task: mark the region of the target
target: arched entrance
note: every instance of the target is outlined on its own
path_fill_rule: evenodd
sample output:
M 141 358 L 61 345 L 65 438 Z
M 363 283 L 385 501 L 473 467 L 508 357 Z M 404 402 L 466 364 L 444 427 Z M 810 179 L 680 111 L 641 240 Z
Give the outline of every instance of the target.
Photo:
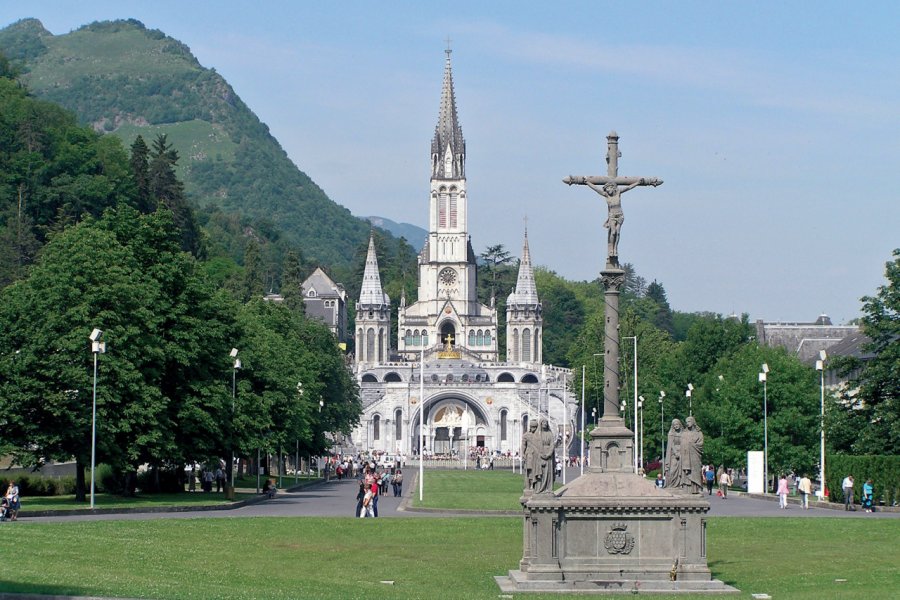
M 454 322 L 448 320 L 441 325 L 440 335 L 441 337 L 441 344 L 446 346 L 448 338 L 452 337 L 452 343 L 457 344 L 457 339 L 456 330 Z
M 469 447 L 483 445 L 490 437 L 489 421 L 484 411 L 475 400 L 449 392 L 444 395 L 426 399 L 425 406 L 424 448 L 426 456 L 435 455 L 446 458 L 461 457 Z M 411 427 L 412 435 L 409 441 L 409 453 L 417 456 L 422 434 L 421 421 L 421 410 L 416 410 Z

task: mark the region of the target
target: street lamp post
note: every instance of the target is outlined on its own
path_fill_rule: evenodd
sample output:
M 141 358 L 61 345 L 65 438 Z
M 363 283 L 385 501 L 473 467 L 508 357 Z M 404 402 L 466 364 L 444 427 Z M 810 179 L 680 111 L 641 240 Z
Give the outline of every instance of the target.
M 686 388 L 685 395 L 689 401 L 689 415 L 692 416 L 692 394 L 694 387 L 692 383 L 688 383 L 687 390 Z
M 645 400 L 643 396 L 639 396 L 638 407 L 640 414 L 639 425 L 640 429 L 640 433 L 638 437 L 639 441 L 639 448 L 640 452 L 639 457 L 639 463 L 642 469 L 644 464 L 643 449 L 644 444 L 643 425 L 643 405 Z
M 585 387 L 586 365 L 583 365 L 582 372 L 582 387 L 581 410 L 580 435 L 580 474 L 584 475 L 585 444 L 584 440 L 585 420 Z
M 420 435 L 419 458 L 419 501 L 422 502 L 423 498 L 424 476 L 424 456 L 425 434 L 424 422 L 425 416 L 424 407 L 425 409 L 424 392 L 424 347 L 421 351 L 420 364 Z
M 825 406 L 824 402 L 825 388 L 824 380 L 825 378 L 825 362 L 827 358 L 827 354 L 824 349 L 819 351 L 820 359 L 816 361 L 816 369 L 821 373 L 820 420 L 820 483 L 821 499 L 824 500 L 825 480 Z
M 96 455 L 96 409 L 97 387 L 98 355 L 106 352 L 106 344 L 101 339 L 103 335 L 104 331 L 94 328 L 89 337 L 92 343 L 93 365 L 93 389 L 92 412 L 91 453 L 91 477 L 90 500 L 90 508 L 94 510 L 95 502 L 95 477 Z
M 634 452 L 633 468 L 636 475 L 639 471 L 638 444 L 639 444 L 638 433 L 638 415 L 637 411 L 638 397 L 638 367 L 637 344 L 638 337 L 636 336 L 624 336 L 622 340 L 633 339 L 633 384 L 634 390 L 633 399 L 634 401 L 633 406 L 634 436 L 633 434 Z
M 660 391 L 659 401 L 661 413 L 661 471 L 664 480 L 666 475 L 665 470 L 665 444 L 664 421 L 664 399 L 666 395 L 664 391 Z
M 237 357 L 239 350 L 233 347 L 230 352 L 230 356 L 233 360 L 232 398 L 231 413 L 231 428 L 230 451 L 230 463 L 228 471 L 229 483 L 232 489 L 232 495 L 236 477 L 234 470 L 234 432 L 235 426 L 234 422 L 235 412 L 236 390 L 236 373 L 242 366 L 241 361 Z
M 767 363 L 763 363 L 761 372 L 759 374 L 759 381 L 763 383 L 764 391 L 764 475 L 765 481 L 764 490 L 764 494 L 768 492 L 769 483 L 768 474 L 768 447 L 767 424 L 767 376 L 769 369 Z

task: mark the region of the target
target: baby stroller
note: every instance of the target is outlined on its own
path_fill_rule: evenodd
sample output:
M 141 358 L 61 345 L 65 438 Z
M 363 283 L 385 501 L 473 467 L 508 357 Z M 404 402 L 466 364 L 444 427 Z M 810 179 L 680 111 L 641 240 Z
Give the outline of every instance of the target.
M 0 522 L 9 520 L 9 513 L 10 507 L 8 498 L 4 497 L 0 501 Z

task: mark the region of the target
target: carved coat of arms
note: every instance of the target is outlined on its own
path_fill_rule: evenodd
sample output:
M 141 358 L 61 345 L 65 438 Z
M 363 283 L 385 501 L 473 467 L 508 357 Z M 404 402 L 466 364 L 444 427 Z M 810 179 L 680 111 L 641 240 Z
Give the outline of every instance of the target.
M 605 546 L 610 554 L 629 554 L 633 548 L 634 544 L 634 537 L 627 532 L 627 525 L 624 523 L 614 523 L 605 539 Z

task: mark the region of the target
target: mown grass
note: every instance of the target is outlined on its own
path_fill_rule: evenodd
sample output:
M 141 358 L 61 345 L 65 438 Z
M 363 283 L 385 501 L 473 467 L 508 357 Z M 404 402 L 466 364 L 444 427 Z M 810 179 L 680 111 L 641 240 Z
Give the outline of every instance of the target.
M 424 474 L 424 486 L 423 501 L 419 503 L 418 486 L 417 482 L 412 490 L 413 506 L 427 508 L 438 508 L 462 510 L 521 510 L 520 498 L 523 490 L 523 475 L 509 471 L 469 470 L 426 470 Z M 410 477 L 407 481 L 414 482 L 416 477 Z
M 500 593 L 492 578 L 516 567 L 521 555 L 521 520 L 513 518 L 472 518 L 414 519 L 288 518 L 207 519 L 6 524 L 0 545 L 1 555 L 15 558 L 0 576 L 0 591 L 158 598 L 286 599 L 301 598 L 447 598 L 496 599 Z M 822 598 L 887 598 L 900 587 L 896 556 L 900 520 L 765 518 L 712 518 L 709 527 L 709 562 L 715 576 L 741 589 L 743 599 L 754 593 L 768 593 L 775 598 L 817 599 Z M 528 599 L 556 598 L 560 596 L 521 595 Z
M 222 493 L 198 493 L 137 495 L 131 498 L 108 494 L 95 494 L 95 506 L 99 508 L 135 508 L 142 507 L 215 505 L 229 502 Z M 84 502 L 76 502 L 74 495 L 57 496 L 22 498 L 22 505 L 21 516 L 28 516 L 29 511 L 48 510 L 89 510 L 89 498 Z M 235 499 L 237 501 L 255 497 L 256 493 L 237 493 Z

